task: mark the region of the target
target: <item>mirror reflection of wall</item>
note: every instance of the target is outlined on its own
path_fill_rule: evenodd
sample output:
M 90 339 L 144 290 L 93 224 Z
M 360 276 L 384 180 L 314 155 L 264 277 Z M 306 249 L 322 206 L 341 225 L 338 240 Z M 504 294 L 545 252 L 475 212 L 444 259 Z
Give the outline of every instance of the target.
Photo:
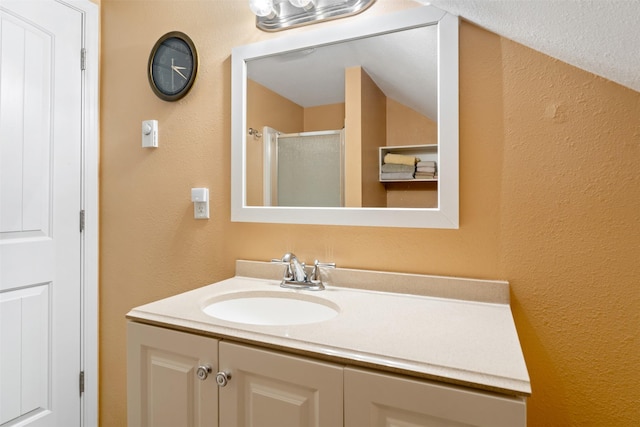
M 284 133 L 296 133 L 345 128 L 345 182 L 344 207 L 389 207 L 438 208 L 438 182 L 379 182 L 379 147 L 437 144 L 436 26 L 426 26 L 333 45 L 287 53 L 248 61 L 247 106 L 247 123 L 255 128 L 272 127 Z M 265 206 L 263 142 L 250 137 L 247 141 L 247 206 Z
M 391 99 L 387 99 L 387 146 L 423 145 L 438 145 L 438 131 L 436 122 L 426 117 L 406 106 Z M 434 208 L 438 206 L 438 182 L 405 183 L 401 182 L 385 183 L 387 199 L 386 207 Z

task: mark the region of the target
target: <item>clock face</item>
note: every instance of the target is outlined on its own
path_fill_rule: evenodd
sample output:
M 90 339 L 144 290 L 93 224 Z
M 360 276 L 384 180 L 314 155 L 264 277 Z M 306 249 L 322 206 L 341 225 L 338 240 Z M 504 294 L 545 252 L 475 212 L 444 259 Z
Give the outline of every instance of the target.
M 186 95 L 192 86 L 195 79 L 197 68 L 197 56 L 194 44 L 185 34 L 177 32 L 171 32 L 160 38 L 152 50 L 149 61 L 149 79 L 151 87 L 158 97 L 167 101 L 175 101 Z

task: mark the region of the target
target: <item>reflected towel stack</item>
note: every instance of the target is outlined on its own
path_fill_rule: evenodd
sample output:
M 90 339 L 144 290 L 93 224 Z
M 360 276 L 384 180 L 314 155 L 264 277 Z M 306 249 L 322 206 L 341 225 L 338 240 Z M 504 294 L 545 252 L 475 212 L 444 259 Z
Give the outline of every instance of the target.
M 386 153 L 381 167 L 380 180 L 412 180 L 416 171 L 416 163 L 420 161 L 417 157 L 390 153 Z
M 420 161 L 416 165 L 415 179 L 437 179 L 437 163 L 434 161 Z
M 387 153 L 384 158 L 384 163 L 395 164 L 407 165 L 414 166 L 421 160 L 413 156 L 401 155 L 402 154 Z

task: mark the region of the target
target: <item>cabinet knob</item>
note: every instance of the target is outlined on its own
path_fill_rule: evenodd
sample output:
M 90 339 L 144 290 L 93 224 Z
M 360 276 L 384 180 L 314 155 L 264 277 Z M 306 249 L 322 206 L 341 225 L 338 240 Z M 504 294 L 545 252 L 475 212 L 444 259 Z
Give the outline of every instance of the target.
M 203 366 L 199 366 L 196 372 L 197 377 L 202 381 L 206 380 L 209 374 L 212 370 L 211 366 L 207 365 L 201 365 Z
M 225 387 L 230 379 L 231 379 L 231 375 L 230 373 L 221 371 L 216 374 L 216 383 L 221 387 Z

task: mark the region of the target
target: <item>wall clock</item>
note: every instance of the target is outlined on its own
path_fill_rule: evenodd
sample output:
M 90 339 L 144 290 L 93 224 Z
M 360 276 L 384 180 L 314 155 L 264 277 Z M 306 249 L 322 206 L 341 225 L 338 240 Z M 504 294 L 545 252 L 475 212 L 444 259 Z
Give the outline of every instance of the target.
M 154 93 L 160 98 L 166 101 L 176 101 L 182 98 L 189 92 L 196 78 L 198 63 L 197 51 L 193 42 L 185 33 L 174 31 L 162 36 L 155 44 L 150 55 L 148 65 L 148 74 L 149 82 Z

